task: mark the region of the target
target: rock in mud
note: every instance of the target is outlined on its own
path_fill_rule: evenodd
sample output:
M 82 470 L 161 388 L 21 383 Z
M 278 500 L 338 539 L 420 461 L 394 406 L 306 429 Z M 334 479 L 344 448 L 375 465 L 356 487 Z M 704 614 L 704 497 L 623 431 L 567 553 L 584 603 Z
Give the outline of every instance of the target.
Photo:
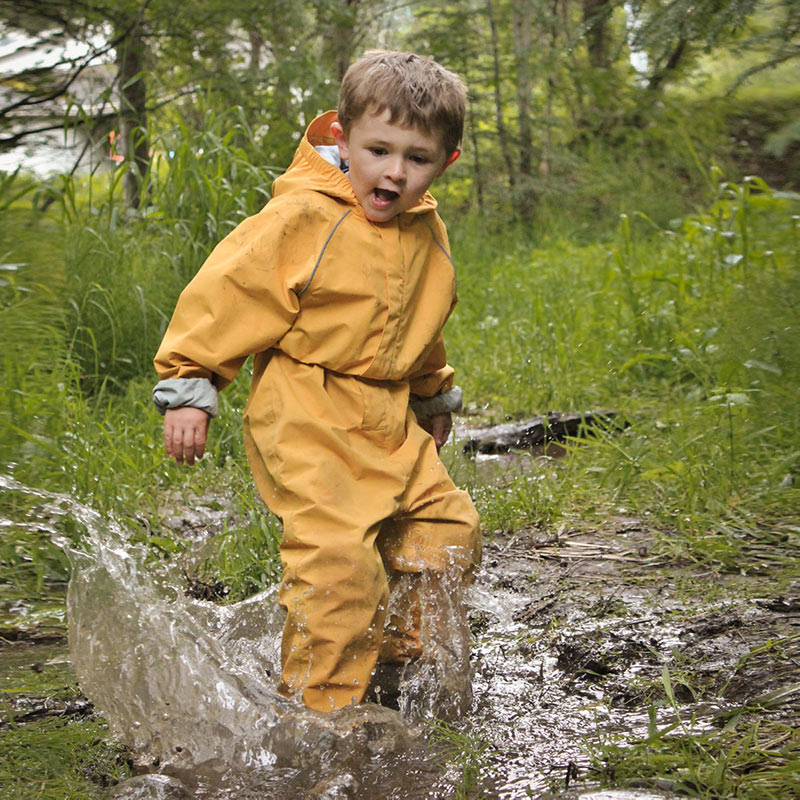
M 350 800 L 357 797 L 358 786 L 354 777 L 349 772 L 323 781 L 313 787 L 309 794 L 309 800 Z

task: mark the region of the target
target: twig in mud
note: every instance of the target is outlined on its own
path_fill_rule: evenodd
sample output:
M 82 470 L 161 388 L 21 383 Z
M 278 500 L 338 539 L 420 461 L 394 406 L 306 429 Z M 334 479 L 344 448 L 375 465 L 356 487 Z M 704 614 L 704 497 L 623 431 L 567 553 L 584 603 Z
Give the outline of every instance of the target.
M 644 563 L 637 557 L 632 557 L 632 551 L 624 555 L 597 552 L 593 553 L 570 553 L 551 548 L 546 550 L 541 548 L 538 552 L 542 558 L 577 560 L 602 560 L 637 563 Z
M 566 766 L 565 783 L 565 788 L 569 788 L 570 783 L 572 779 L 578 780 L 580 773 L 575 763 L 571 761 L 569 761 Z
M 514 621 L 519 622 L 526 623 L 533 620 L 558 602 L 562 596 L 562 592 L 559 592 L 546 595 L 533 602 L 513 616 Z
M 586 542 L 570 541 L 572 540 L 564 542 L 565 546 L 574 547 L 593 548 L 597 550 L 614 550 L 614 547 L 611 545 L 603 545 L 596 543 Z

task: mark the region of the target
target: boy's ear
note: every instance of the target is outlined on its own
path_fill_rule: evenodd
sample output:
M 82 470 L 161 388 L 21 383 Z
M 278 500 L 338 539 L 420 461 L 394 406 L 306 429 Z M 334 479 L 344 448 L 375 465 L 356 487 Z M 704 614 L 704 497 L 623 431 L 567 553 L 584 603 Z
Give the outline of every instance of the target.
M 337 146 L 338 146 L 340 155 L 343 160 L 349 160 L 347 140 L 347 137 L 341 124 L 337 121 L 331 124 L 331 132 Z
M 442 173 L 451 165 L 458 159 L 462 152 L 460 148 L 457 148 L 447 159 L 442 169 Z

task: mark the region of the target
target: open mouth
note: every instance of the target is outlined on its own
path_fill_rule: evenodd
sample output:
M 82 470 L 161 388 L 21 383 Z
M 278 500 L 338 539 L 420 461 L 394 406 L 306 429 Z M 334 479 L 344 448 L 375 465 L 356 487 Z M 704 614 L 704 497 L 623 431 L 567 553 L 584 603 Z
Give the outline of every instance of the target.
M 400 196 L 397 192 L 387 189 L 375 188 L 373 192 L 373 196 L 378 205 L 387 205 L 398 198 Z

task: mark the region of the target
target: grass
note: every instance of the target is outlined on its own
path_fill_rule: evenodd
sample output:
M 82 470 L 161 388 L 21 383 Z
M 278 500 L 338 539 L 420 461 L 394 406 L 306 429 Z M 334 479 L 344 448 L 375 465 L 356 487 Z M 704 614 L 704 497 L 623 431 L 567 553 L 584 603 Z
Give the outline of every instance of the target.
M 800 401 L 794 389 L 800 379 L 798 250 L 800 198 L 777 196 L 756 180 L 740 185 L 721 183 L 709 210 L 683 220 L 672 229 L 653 230 L 646 219 L 623 217 L 613 242 L 582 247 L 569 244 L 500 254 L 474 243 L 468 231 L 457 244 L 475 256 L 461 265 L 459 305 L 447 332 L 452 356 L 468 402 L 490 423 L 547 412 L 616 408 L 630 424 L 569 445 L 569 456 L 536 473 L 519 472 L 499 492 L 483 487 L 467 474 L 489 528 L 515 528 L 522 524 L 550 524 L 568 514 L 619 511 L 648 514 L 673 535 L 665 547 L 731 569 L 753 539 L 775 545 L 789 535 L 776 529 L 779 520 L 791 519 L 798 504 L 797 474 L 800 454 Z
M 800 732 L 794 725 L 764 716 L 764 712 L 780 706 L 788 700 L 785 690 L 754 698 L 735 712 L 730 712 L 717 719 L 717 729 L 697 728 L 694 719 L 683 719 L 673 690 L 674 678 L 665 665 L 662 675 L 662 683 L 667 705 L 674 714 L 674 720 L 659 728 L 655 704 L 650 705 L 648 735 L 637 739 L 611 739 L 589 747 L 592 777 L 609 786 L 624 785 L 664 789 L 704 800 L 720 798 L 737 798 L 741 800 L 780 800 L 795 796 L 799 787 L 798 772 L 800 765 Z
M 0 762 L 0 796 L 20 800 L 39 800 L 43 798 L 80 798 L 88 800 L 105 796 L 105 788 L 115 784 L 130 776 L 130 769 L 124 753 L 116 746 L 107 742 L 108 731 L 104 722 L 94 719 L 77 723 L 55 717 L 2 732 L 2 758 Z
M 677 792 L 693 798 L 739 798 L 743 800 L 768 800 L 794 797 L 798 788 L 797 771 L 800 761 L 800 735 L 795 727 L 782 723 L 767 723 L 755 720 L 716 734 L 690 732 L 667 735 L 667 731 L 657 731 L 645 739 L 604 746 L 595 757 L 594 775 L 605 785 L 647 786 Z
M 436 721 L 430 735 L 430 741 L 445 759 L 448 765 L 457 776 L 451 797 L 455 800 L 478 800 L 487 796 L 479 788 L 479 780 L 482 769 L 486 766 L 489 744 L 480 737 L 441 721 Z
M 21 712 L 14 713 L 14 700 L 19 697 L 45 701 L 51 707 L 69 709 L 81 696 L 72 667 L 66 659 L 66 646 L 62 644 L 38 644 L 35 648 L 21 646 L 0 660 L 0 797 L 27 800 L 46 798 L 71 798 L 87 800 L 106 796 L 105 789 L 131 775 L 128 754 L 111 740 L 105 721 L 82 712 L 55 714 L 25 719 Z
M 749 547 L 774 546 L 776 558 L 797 533 L 784 525 L 797 506 L 800 439 L 798 317 L 800 232 L 798 199 L 775 194 L 755 179 L 740 185 L 720 181 L 708 209 L 661 230 L 641 216 L 623 216 L 612 240 L 585 246 L 558 239 L 535 248 L 521 240 L 501 243 L 466 226 L 452 232 L 459 266 L 460 302 L 445 334 L 470 409 L 483 421 L 496 422 L 557 410 L 619 409 L 628 426 L 567 444 L 567 458 L 549 460 L 543 469 L 511 471 L 496 486 L 451 448 L 443 454 L 458 479 L 472 491 L 488 531 L 533 524 L 548 527 L 568 517 L 620 513 L 646 514 L 665 531 L 664 550 L 737 571 Z M 149 359 L 175 293 L 170 288 L 178 273 L 133 280 L 155 252 L 168 246 L 173 233 L 153 231 L 137 246 L 137 228 L 75 232 L 76 222 L 12 209 L 0 248 L 7 263 L 24 265 L 5 271 L 1 293 L 5 383 L 12 388 L 0 413 L 2 459 L 22 483 L 70 493 L 123 518 L 158 547 L 172 535 L 163 525 L 165 494 L 184 490 L 196 497 L 221 487 L 232 497 L 225 526 L 204 569 L 232 583 L 232 598 L 248 594 L 275 576 L 277 524 L 263 513 L 246 471 L 239 422 L 247 391 L 245 375 L 225 394 L 204 464 L 191 471 L 169 465 L 161 448 L 158 416 L 149 403 Z M 2 546 L 9 568 L 29 571 L 45 555 L 15 558 L 16 542 Z M 79 263 L 89 263 L 80 287 L 66 279 Z M 135 286 L 141 288 L 139 304 L 120 302 Z M 77 318 L 91 307 L 96 322 Z M 69 246 L 60 253 L 55 244 L 63 235 Z M 52 576 L 63 581 L 63 561 Z

